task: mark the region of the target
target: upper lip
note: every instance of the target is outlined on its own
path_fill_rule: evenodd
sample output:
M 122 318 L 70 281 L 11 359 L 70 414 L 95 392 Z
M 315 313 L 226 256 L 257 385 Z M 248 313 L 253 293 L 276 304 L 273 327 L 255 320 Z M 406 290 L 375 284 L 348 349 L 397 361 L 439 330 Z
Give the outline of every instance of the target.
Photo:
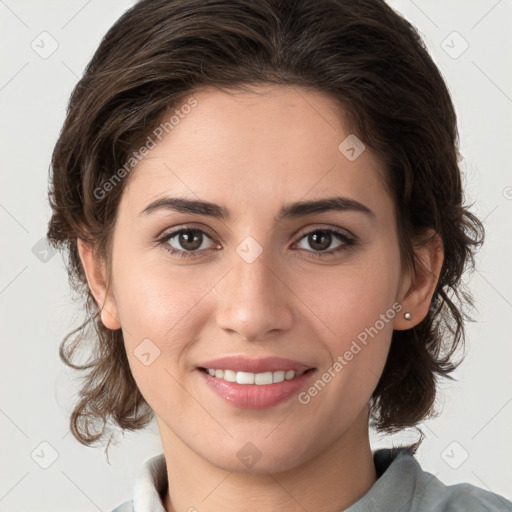
M 313 367 L 294 360 L 277 357 L 251 358 L 239 355 L 227 356 L 206 361 L 199 364 L 197 367 L 211 369 L 218 369 L 249 372 L 256 373 L 272 372 L 282 370 L 305 371 Z

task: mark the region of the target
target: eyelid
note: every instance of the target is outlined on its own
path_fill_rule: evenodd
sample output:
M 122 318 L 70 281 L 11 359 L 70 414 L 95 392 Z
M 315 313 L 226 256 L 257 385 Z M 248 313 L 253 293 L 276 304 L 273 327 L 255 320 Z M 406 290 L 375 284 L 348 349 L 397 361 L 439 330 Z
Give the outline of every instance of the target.
M 346 233 L 348 237 L 349 237 L 355 240 L 358 238 L 350 230 L 337 226 L 325 224 L 322 225 L 319 224 L 299 229 L 292 234 L 292 238 L 296 239 L 294 243 L 296 243 L 306 235 L 316 231 L 320 231 L 324 230 L 338 232 L 342 234 Z M 215 242 L 219 243 L 216 236 L 211 233 L 207 227 L 202 224 L 197 225 L 194 223 L 187 223 L 175 226 L 170 228 L 166 228 L 159 233 L 154 239 L 158 241 L 168 236 L 172 236 L 183 230 L 187 230 L 188 229 L 193 230 L 195 229 L 203 232 L 211 238 Z
M 346 236 L 352 239 L 356 240 L 358 238 L 350 230 L 337 226 L 326 224 L 321 225 L 317 225 L 309 226 L 306 228 L 302 228 L 296 232 L 292 236 L 301 238 L 305 235 L 309 234 L 316 231 L 331 231 L 338 232 L 341 234 L 346 234 Z
M 179 225 L 164 229 L 160 234 L 155 237 L 155 243 L 162 243 L 165 239 L 167 243 L 171 238 L 172 238 L 178 235 L 180 232 L 189 230 L 192 231 L 196 230 L 208 236 L 209 239 L 211 239 L 213 244 L 217 245 L 221 244 L 217 236 L 212 234 L 209 229 L 202 224 L 198 226 L 193 223 Z M 204 251 L 191 251 L 198 253 Z
M 185 224 L 172 227 L 166 234 L 165 229 L 161 236 L 156 240 L 158 246 L 162 246 L 164 250 L 174 257 L 183 258 L 198 258 L 205 254 L 208 250 L 218 250 L 223 246 L 216 241 L 216 237 L 211 235 L 208 228 L 202 227 L 198 227 L 193 224 Z M 358 238 L 347 229 L 336 226 L 325 227 L 325 226 L 311 226 L 299 230 L 299 236 L 295 232 L 293 236 L 295 240 L 291 246 L 296 246 L 307 236 L 313 233 L 324 231 L 329 233 L 340 240 L 341 244 L 333 249 L 322 251 L 318 251 L 298 248 L 293 250 L 306 253 L 308 258 L 328 259 L 355 248 L 358 244 Z M 180 232 L 189 231 L 197 231 L 208 237 L 216 247 L 208 249 L 189 251 L 182 249 L 175 249 L 168 242 L 180 233 Z

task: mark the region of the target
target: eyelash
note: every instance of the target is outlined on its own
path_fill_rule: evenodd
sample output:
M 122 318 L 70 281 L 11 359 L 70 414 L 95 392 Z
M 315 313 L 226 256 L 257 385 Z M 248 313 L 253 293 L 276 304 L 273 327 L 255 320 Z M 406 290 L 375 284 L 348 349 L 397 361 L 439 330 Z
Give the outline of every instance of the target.
M 322 258 L 332 256 L 336 254 L 349 249 L 356 244 L 355 239 L 343 232 L 330 228 L 324 228 L 320 229 L 315 229 L 302 234 L 296 243 L 300 242 L 301 240 L 314 233 L 320 232 L 325 233 L 329 233 L 339 238 L 343 245 L 329 251 L 313 251 L 302 249 L 298 250 L 309 252 L 312 257 L 318 257 Z M 167 243 L 168 241 L 181 233 L 188 232 L 193 232 L 205 235 L 209 238 L 213 238 L 208 233 L 198 228 L 186 227 L 166 234 L 157 240 L 158 244 L 163 246 L 164 250 L 173 255 L 182 258 L 189 258 L 203 251 L 194 250 L 196 251 L 177 250 L 173 248 Z

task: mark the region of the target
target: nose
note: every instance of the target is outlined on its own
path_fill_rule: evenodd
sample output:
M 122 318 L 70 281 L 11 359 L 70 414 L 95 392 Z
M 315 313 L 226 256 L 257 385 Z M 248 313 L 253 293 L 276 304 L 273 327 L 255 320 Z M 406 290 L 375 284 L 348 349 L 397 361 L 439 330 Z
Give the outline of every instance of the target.
M 272 336 L 276 337 L 291 328 L 293 321 L 293 293 L 284 271 L 277 265 L 273 264 L 270 257 L 264 252 L 252 262 L 248 262 L 237 255 L 233 258 L 233 267 L 217 287 L 218 299 L 216 313 L 216 320 L 219 327 L 246 341 L 268 341 Z

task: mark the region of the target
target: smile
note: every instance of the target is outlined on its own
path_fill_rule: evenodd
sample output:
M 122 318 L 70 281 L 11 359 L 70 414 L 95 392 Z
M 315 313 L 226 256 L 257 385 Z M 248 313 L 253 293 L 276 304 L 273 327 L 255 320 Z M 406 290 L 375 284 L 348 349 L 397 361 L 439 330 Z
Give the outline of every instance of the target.
M 236 408 L 247 409 L 268 409 L 290 400 L 302 390 L 307 387 L 317 372 L 314 368 L 303 370 L 280 370 L 255 373 L 222 369 L 208 369 L 200 367 L 197 372 L 201 380 L 211 392 L 225 403 Z
M 244 385 L 268 385 L 290 380 L 301 376 L 305 371 L 284 370 L 261 372 L 263 373 L 254 373 L 242 371 L 237 371 L 226 369 L 199 368 L 203 371 L 206 372 L 211 376 L 228 382 L 241 384 Z

